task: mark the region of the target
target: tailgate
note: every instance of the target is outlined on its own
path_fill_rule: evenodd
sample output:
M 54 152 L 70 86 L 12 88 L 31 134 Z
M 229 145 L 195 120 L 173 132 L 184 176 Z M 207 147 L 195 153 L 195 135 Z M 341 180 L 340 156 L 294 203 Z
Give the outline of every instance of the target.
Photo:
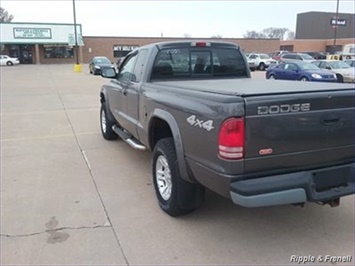
M 317 92 L 303 92 L 299 94 L 286 94 L 245 97 L 246 113 L 246 143 L 244 171 L 246 175 L 269 172 L 278 173 L 318 168 L 325 166 L 337 165 L 354 161 L 354 90 L 343 90 Z

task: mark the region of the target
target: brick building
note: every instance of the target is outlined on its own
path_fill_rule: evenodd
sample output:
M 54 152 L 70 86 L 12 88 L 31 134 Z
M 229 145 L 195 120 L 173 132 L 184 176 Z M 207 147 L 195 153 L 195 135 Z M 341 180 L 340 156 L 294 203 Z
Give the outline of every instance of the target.
M 190 40 L 185 38 L 160 38 L 138 37 L 103 37 L 85 36 L 83 37 L 85 45 L 82 52 L 83 56 L 83 62 L 88 63 L 92 57 L 97 56 L 104 56 L 108 57 L 111 61 L 116 62 L 119 57 L 125 56 L 128 52 L 136 47 L 156 42 L 168 41 L 177 40 Z M 257 51 L 266 53 L 275 51 L 279 49 L 280 45 L 280 40 L 276 39 L 252 39 L 224 38 L 222 39 L 214 39 L 217 40 L 221 40 L 238 44 L 245 52 L 250 52 Z M 206 39 L 213 40 L 208 38 Z

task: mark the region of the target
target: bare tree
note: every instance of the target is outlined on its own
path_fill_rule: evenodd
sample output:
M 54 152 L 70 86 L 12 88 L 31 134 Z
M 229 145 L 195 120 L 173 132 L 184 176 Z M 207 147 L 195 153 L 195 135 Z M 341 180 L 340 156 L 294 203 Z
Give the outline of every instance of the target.
M 295 32 L 293 31 L 288 31 L 287 34 L 287 40 L 291 40 L 295 39 Z
M 262 33 L 261 33 L 254 31 L 247 31 L 246 34 L 243 35 L 244 38 L 249 38 L 254 39 L 265 38 L 266 36 Z
M 185 33 L 183 35 L 184 38 L 191 38 L 191 34 Z
M 7 12 L 4 8 L 0 7 L 0 22 L 4 23 L 5 22 L 10 22 L 12 21 L 14 17 L 13 15 L 9 15 L 8 10 Z
M 289 31 L 287 28 L 278 28 L 270 27 L 268 28 L 267 28 L 262 31 L 266 38 L 278 39 L 283 40 L 285 35 L 285 33 Z
M 295 34 L 293 32 L 286 28 L 280 28 L 271 27 L 263 29 L 261 32 L 251 31 L 246 31 L 248 32 L 242 36 L 245 38 L 257 38 L 276 39 L 284 40 L 287 39 L 293 39 Z
M 222 35 L 218 35 L 220 34 L 211 36 L 212 39 L 221 39 L 222 37 Z

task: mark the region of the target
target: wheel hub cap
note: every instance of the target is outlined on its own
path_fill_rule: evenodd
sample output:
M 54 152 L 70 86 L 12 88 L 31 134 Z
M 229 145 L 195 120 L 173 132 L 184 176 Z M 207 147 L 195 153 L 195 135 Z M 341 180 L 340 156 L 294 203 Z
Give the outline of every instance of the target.
M 168 164 L 167 159 L 162 155 L 161 155 L 157 158 L 156 167 L 156 179 L 159 192 L 161 196 L 164 200 L 169 200 L 172 190 L 171 174 L 169 165 Z
M 101 115 L 101 126 L 104 133 L 106 133 L 106 119 L 104 110 L 102 110 Z

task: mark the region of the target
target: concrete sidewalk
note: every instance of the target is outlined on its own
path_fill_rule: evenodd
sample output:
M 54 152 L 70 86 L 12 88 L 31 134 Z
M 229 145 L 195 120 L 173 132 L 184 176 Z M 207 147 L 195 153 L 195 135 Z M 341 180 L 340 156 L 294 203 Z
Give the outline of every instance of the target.
M 221 264 L 238 265 L 283 265 L 290 264 L 291 255 L 306 256 L 322 256 L 326 255 L 341 256 L 352 255 L 352 262 L 343 264 L 354 265 L 354 196 L 343 198 L 339 208 L 322 207 L 315 204 L 307 204 L 304 209 L 288 206 L 248 209 L 233 205 L 230 201 L 208 191 L 203 207 L 192 214 L 172 219 L 158 208 L 151 179 L 151 153 L 133 150 L 123 141 L 105 141 L 101 136 L 99 125 L 99 94 L 101 85 L 110 81 L 97 76 L 89 75 L 87 65 L 83 67 L 83 73 L 73 73 L 73 65 L 22 65 L 14 67 L 1 67 L 1 261 L 0 265 L 123 265 L 162 264 L 217 265 Z M 264 72 L 251 74 L 264 79 Z
M 86 71 L 80 74 L 74 73 L 72 65 L 53 65 L 47 66 L 22 65 L 14 67 L 1 67 L 2 93 L 2 138 L 1 142 L 2 178 L 1 192 L 2 196 L 1 231 L 2 264 L 34 264 L 127 264 L 96 185 L 83 148 L 85 140 L 99 133 L 98 115 L 99 111 L 99 92 L 101 84 L 107 81 L 99 77 L 89 76 Z

